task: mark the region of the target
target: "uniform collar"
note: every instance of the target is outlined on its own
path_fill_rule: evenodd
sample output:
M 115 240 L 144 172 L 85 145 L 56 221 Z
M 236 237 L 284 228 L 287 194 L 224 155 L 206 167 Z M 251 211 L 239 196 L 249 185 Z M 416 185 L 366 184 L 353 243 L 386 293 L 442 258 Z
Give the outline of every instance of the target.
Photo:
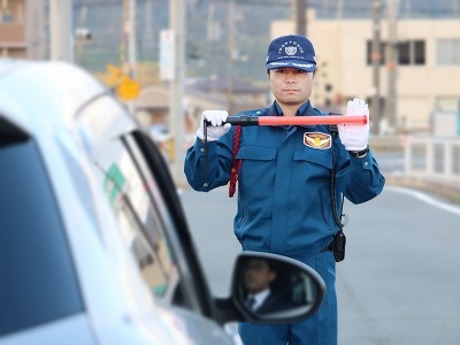
M 312 107 L 310 102 L 309 100 L 303 104 L 302 105 L 298 110 L 296 116 L 300 116 L 317 115 L 319 114 L 317 110 Z M 266 115 L 271 116 L 283 116 L 283 113 L 281 108 L 277 102 L 275 100 L 267 112 Z

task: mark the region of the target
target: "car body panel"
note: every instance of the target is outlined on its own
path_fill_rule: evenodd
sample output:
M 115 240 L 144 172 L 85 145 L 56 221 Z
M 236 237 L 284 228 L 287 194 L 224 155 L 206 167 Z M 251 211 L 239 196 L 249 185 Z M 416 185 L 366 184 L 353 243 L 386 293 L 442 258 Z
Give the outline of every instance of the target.
M 19 345 L 42 344 L 55 344 L 59 343 L 69 345 L 92 344 L 98 344 L 92 333 L 91 329 L 85 314 L 80 314 L 57 321 L 47 325 L 47 327 L 39 327 L 30 329 L 23 332 L 0 338 L 0 343 L 3 345 Z M 69 333 L 74 336 L 69 337 Z
M 11 64 L 8 71 L 0 74 L 0 113 L 32 137 L 38 146 L 58 203 L 78 276 L 87 314 L 86 339 L 101 344 L 125 344 L 160 343 L 183 344 L 220 344 L 227 335 L 214 321 L 206 320 L 209 337 L 203 332 L 202 321 L 185 313 L 181 314 L 158 306 L 134 267 L 134 263 L 119 237 L 112 230 L 117 226 L 107 205 L 97 201 L 104 198 L 95 178 L 91 160 L 87 160 L 88 152 L 96 155 L 111 138 L 99 135 L 97 142 L 84 139 L 97 137 L 92 131 L 113 136 L 120 135 L 136 128 L 137 124 L 111 96 L 108 91 L 85 72 L 71 65 L 63 63 L 19 63 L 8 61 L 0 61 L 5 64 Z M 100 102 L 106 110 L 100 118 L 83 121 L 76 125 L 79 112 L 91 103 L 95 103 L 105 97 L 105 102 Z M 45 334 L 48 327 L 61 329 L 53 323 L 39 327 L 36 331 Z M 83 327 L 78 323 L 74 327 Z

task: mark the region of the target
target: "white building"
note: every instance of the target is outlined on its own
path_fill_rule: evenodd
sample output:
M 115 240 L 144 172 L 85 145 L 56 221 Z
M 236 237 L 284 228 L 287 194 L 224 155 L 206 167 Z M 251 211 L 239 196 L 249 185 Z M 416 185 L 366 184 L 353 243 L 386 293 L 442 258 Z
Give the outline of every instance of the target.
M 397 99 L 396 125 L 399 130 L 409 128 L 421 131 L 430 131 L 433 110 L 459 111 L 460 107 L 460 20 L 450 19 L 404 19 L 397 22 L 398 57 L 396 89 Z M 324 104 L 324 100 L 328 98 L 333 102 L 337 100 L 343 105 L 347 99 L 357 96 L 371 100 L 373 93 L 373 75 L 371 57 L 371 44 L 373 37 L 373 24 L 371 19 L 352 20 L 348 19 L 340 20 L 335 19 L 325 20 L 315 18 L 314 11 L 308 11 L 308 35 L 315 47 L 318 65 L 318 70 L 313 100 L 318 105 Z M 272 24 L 272 37 L 294 32 L 294 21 L 277 21 Z M 389 66 L 384 63 L 380 69 L 380 93 L 384 103 L 388 93 L 387 77 Z M 384 45 L 388 40 L 388 23 L 384 18 L 381 23 L 381 40 Z

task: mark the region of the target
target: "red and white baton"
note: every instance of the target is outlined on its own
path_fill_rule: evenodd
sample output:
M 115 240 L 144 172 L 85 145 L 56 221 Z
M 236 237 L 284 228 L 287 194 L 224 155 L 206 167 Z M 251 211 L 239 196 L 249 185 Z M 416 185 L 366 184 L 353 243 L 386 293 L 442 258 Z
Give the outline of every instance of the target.
M 271 126 L 298 125 L 320 125 L 343 124 L 366 125 L 368 121 L 367 115 L 362 115 L 344 116 L 340 115 L 318 116 L 255 116 L 241 115 L 239 116 L 228 116 L 226 122 L 235 125 L 250 126 L 248 125 Z

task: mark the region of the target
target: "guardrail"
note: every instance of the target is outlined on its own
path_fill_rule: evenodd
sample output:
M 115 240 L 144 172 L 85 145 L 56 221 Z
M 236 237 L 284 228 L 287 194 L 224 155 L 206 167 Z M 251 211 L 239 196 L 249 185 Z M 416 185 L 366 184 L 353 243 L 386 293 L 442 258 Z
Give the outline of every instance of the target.
M 438 179 L 448 182 L 456 182 L 460 183 L 460 138 L 441 138 L 419 137 L 417 138 L 411 138 L 404 144 L 404 172 L 406 176 L 412 176 L 421 178 Z
M 373 151 L 378 152 L 403 152 L 403 140 L 401 136 L 394 135 L 392 136 L 372 136 L 369 140 L 369 144 Z
M 404 156 L 403 166 L 403 173 L 392 173 L 385 176 L 388 185 L 400 186 L 425 191 L 447 200 L 456 204 L 460 204 L 460 138 L 444 138 L 402 136 L 399 141 L 401 150 Z M 381 145 L 383 149 L 389 149 L 389 145 L 384 145 L 382 140 Z M 396 146 L 392 152 L 398 151 Z

